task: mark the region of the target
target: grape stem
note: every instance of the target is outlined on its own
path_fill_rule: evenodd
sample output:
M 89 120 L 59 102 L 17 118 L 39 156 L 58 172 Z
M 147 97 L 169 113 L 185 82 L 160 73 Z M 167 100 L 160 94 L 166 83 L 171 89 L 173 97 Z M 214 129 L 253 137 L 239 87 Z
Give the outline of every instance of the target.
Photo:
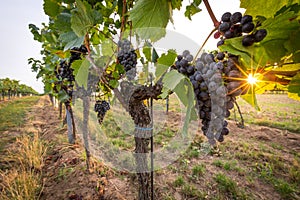
M 237 126 L 240 128 L 244 128 L 245 127 L 244 124 L 244 120 L 239 106 L 237 102 L 238 101 L 234 101 L 235 104 L 239 113 L 241 120 L 241 122 L 237 122 Z
M 125 19 L 126 5 L 127 5 L 126 0 L 123 0 L 123 4 L 122 17 L 121 31 L 120 36 L 120 41 L 122 38 L 122 36 L 125 29 Z
M 208 1 L 209 0 L 203 0 L 203 1 L 208 12 L 213 22 L 215 28 L 219 27 L 220 23 L 216 18 L 213 11 L 212 10 Z
M 105 78 L 104 79 L 105 71 L 104 72 L 103 68 L 97 66 L 94 61 L 90 54 L 89 53 L 86 57 L 86 58 L 91 64 L 93 68 L 96 72 L 100 78 L 101 81 L 110 88 L 112 89 L 115 95 L 122 105 L 126 110 L 127 112 L 128 110 L 128 106 L 126 102 L 125 102 L 123 97 L 122 99 L 122 96 L 120 92 L 117 88 L 111 88 L 111 87 Z M 110 60 L 108 63 L 110 63 L 111 59 Z
M 203 1 L 208 12 L 213 22 L 215 28 L 213 29 L 205 40 L 201 47 L 200 48 L 195 56 L 194 61 L 193 59 L 193 64 L 194 64 L 198 56 L 208 40 L 211 36 L 218 28 L 220 24 L 220 23 L 216 18 L 212 10 L 208 1 L 209 0 L 203 0 Z
M 208 40 L 211 36 L 217 29 L 218 28 L 214 28 L 209 34 L 205 40 L 200 48 L 197 52 L 192 63 L 194 64 L 201 51 L 205 45 Z

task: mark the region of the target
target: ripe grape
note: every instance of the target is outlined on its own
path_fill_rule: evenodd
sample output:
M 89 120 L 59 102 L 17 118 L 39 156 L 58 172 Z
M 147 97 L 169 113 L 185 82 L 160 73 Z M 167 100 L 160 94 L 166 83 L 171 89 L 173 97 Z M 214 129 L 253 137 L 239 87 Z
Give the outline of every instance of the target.
M 234 32 L 233 32 L 229 30 L 227 31 L 226 31 L 224 35 L 226 39 L 229 39 L 234 37 Z
M 224 33 L 225 32 L 228 30 L 229 30 L 230 26 L 230 23 L 228 22 L 223 22 L 225 23 L 221 23 L 219 27 L 219 31 Z
M 242 14 L 239 12 L 235 12 L 235 14 L 234 12 L 230 18 L 230 22 L 233 24 L 235 24 L 241 21 L 242 17 Z
M 252 16 L 250 15 L 244 15 L 241 20 L 241 24 L 243 25 L 249 22 L 252 22 Z
M 259 42 L 263 40 L 266 36 L 267 35 L 267 31 L 265 29 L 261 29 L 257 31 L 256 31 L 255 35 L 254 33 L 255 42 Z
M 217 59 L 219 60 L 223 60 L 225 56 L 226 55 L 222 52 L 219 52 L 217 55 Z
M 242 45 L 248 47 L 246 46 L 251 46 L 255 41 L 255 37 L 252 35 L 246 35 L 242 40 Z
M 223 14 L 221 18 L 222 21 L 225 22 L 230 22 L 231 13 L 229 12 L 227 12 Z
M 253 23 L 251 22 L 249 22 L 245 24 L 242 26 L 242 32 L 247 33 L 251 33 L 249 32 L 253 31 L 254 27 L 255 27 Z

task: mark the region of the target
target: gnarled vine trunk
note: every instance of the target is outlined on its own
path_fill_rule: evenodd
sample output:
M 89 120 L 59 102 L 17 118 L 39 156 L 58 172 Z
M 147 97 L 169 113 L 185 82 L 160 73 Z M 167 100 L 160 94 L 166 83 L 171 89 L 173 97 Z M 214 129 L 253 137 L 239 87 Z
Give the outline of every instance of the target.
M 147 159 L 149 151 L 149 140 L 151 136 L 151 127 L 148 126 L 152 124 L 150 115 L 149 110 L 145 105 L 143 101 L 150 98 L 157 99 L 161 92 L 162 88 L 162 84 L 160 82 L 153 86 L 140 86 L 135 89 L 130 97 L 129 102 L 129 113 L 134 121 L 136 127 L 134 132 L 135 140 L 135 152 L 136 170 L 138 178 L 139 184 L 138 192 L 139 190 L 138 199 L 141 200 L 149 200 L 151 196 L 150 185 L 150 171 L 148 165 L 148 161 Z

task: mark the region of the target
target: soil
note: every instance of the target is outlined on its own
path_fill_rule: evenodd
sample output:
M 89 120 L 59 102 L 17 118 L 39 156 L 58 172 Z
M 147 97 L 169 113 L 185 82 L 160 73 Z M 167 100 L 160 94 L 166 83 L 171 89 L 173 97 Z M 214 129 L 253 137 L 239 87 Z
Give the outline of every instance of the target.
M 68 144 L 66 127 L 62 127 L 62 120 L 58 119 L 58 110 L 53 108 L 48 99 L 45 95 L 39 100 L 38 104 L 33 107 L 29 114 L 31 118 L 24 128 L 31 129 L 39 132 L 42 138 L 49 146 L 48 153 L 45 158 L 45 165 L 42 172 L 44 186 L 40 199 L 51 200 L 67 199 L 70 200 L 79 200 L 83 199 L 90 200 L 134 200 L 137 196 L 137 181 L 134 175 L 126 172 L 116 172 L 94 158 L 91 159 L 91 168 L 87 170 L 86 165 L 84 149 L 80 141 L 74 145 Z M 214 183 L 212 175 L 222 170 L 211 163 L 218 159 L 222 159 L 223 156 L 233 154 L 239 151 L 244 151 L 237 145 L 237 141 L 244 141 L 244 143 L 250 145 L 249 153 L 260 150 L 259 142 L 262 142 L 269 149 L 273 143 L 284 148 L 276 149 L 272 148 L 272 150 L 280 152 L 280 157 L 286 164 L 293 163 L 293 153 L 300 153 L 300 135 L 286 131 L 273 128 L 252 125 L 247 126 L 243 129 L 238 128 L 234 122 L 229 121 L 230 134 L 225 137 L 225 142 L 219 146 L 221 153 L 212 154 L 200 153 L 199 157 L 191 159 L 183 174 L 190 182 L 194 187 L 206 193 L 208 199 L 220 192 L 216 184 L 209 184 Z M 260 179 L 247 180 L 247 172 L 241 173 L 234 171 L 225 171 L 226 175 L 230 177 L 237 182 L 238 186 L 242 185 L 248 193 L 252 193 L 254 199 L 283 199 L 270 184 Z M 178 171 L 166 168 L 155 172 L 155 199 L 167 199 L 166 194 L 171 194 L 175 200 L 194 199 L 183 194 L 179 188 L 174 186 L 173 182 L 178 176 Z M 188 174 L 194 164 L 204 164 L 206 167 L 206 173 L 198 179 L 192 179 L 188 178 Z M 182 169 L 183 162 L 177 161 L 172 164 L 173 169 Z M 254 160 L 246 160 L 243 164 L 253 165 Z M 199 141 L 205 140 L 201 133 L 198 135 Z M 14 130 L 14 136 L 21 132 L 21 130 Z

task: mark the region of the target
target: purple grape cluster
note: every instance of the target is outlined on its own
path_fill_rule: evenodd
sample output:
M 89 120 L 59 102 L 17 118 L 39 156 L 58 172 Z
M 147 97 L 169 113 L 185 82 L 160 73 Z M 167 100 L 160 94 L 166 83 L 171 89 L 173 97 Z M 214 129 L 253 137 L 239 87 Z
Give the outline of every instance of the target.
M 83 45 L 79 46 L 81 47 L 75 47 L 71 49 L 71 56 L 68 63 L 66 60 L 61 60 L 55 72 L 56 77 L 59 81 L 61 84 L 63 81 L 67 81 L 67 84 L 62 87 L 62 89 L 64 89 L 70 97 L 72 96 L 75 77 L 73 73 L 75 71 L 71 68 L 71 64 L 76 60 L 80 60 L 81 59 L 81 55 L 87 53 L 87 50 L 85 46 Z
M 120 63 L 124 68 L 126 72 L 126 77 L 129 79 L 127 80 L 132 80 L 135 78 L 136 74 L 137 56 L 134 49 L 133 49 L 130 41 L 126 39 L 125 39 L 118 42 L 118 45 L 120 49 L 117 56 L 118 63 Z
M 221 39 L 217 44 L 217 46 L 224 44 L 224 40 L 227 39 L 243 36 L 242 43 L 243 46 L 250 46 L 255 42 L 259 42 L 263 40 L 266 36 L 267 35 L 267 31 L 265 29 L 261 29 L 257 30 L 255 29 L 261 24 L 257 23 L 256 26 L 253 21 L 253 17 L 250 15 L 246 15 L 242 16 L 241 12 L 236 12 L 232 14 L 229 12 L 227 12 L 222 15 L 221 19 L 221 23 L 219 26 L 218 31 L 215 35 L 216 39 L 217 38 L 221 35 L 222 35 Z
M 195 64 L 196 65 L 192 64 L 193 57 L 189 51 L 185 50 L 182 54 L 177 56 L 177 60 L 173 68 L 179 72 L 187 76 L 190 80 L 193 86 L 197 104 L 198 115 L 202 122 L 202 126 L 201 128 L 203 133 L 208 139 L 211 144 L 215 144 L 216 140 L 220 142 L 224 141 L 224 135 L 227 135 L 229 132 L 227 125 L 228 124 L 224 117 L 226 113 L 225 109 L 226 89 L 222 82 L 222 75 L 221 71 L 223 68 L 223 62 L 215 62 L 214 55 L 212 54 L 204 53 L 196 60 Z
M 94 111 L 97 112 L 97 116 L 99 124 L 102 124 L 104 118 L 107 111 L 110 110 L 110 106 L 109 102 L 108 102 L 104 100 L 97 100 L 94 107 Z

